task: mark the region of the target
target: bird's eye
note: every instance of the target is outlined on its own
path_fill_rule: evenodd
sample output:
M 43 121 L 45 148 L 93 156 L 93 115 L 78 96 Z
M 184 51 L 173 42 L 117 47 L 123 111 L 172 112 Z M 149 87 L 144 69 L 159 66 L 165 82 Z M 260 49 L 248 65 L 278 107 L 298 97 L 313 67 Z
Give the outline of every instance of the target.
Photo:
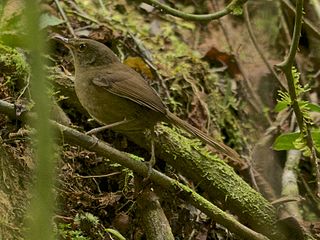
M 79 51 L 82 52 L 87 48 L 87 45 L 85 43 L 81 43 L 78 48 L 79 48 Z

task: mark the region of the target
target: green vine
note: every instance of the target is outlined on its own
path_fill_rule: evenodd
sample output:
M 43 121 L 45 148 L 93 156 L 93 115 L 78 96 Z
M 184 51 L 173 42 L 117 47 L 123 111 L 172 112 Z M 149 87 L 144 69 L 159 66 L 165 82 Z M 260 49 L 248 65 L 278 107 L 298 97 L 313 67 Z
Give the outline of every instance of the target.
M 313 123 L 310 115 L 311 109 L 311 104 L 307 101 L 302 98 L 306 93 L 310 91 L 309 85 L 302 86 L 299 81 L 300 79 L 300 74 L 297 69 L 293 65 L 291 72 L 293 80 L 293 84 L 294 90 L 296 94 L 296 99 L 291 99 L 289 92 L 279 91 L 278 95 L 279 97 L 278 102 L 276 107 L 276 111 L 280 112 L 281 111 L 288 108 L 292 108 L 295 101 L 299 107 L 300 111 L 302 117 L 301 118 L 303 122 L 302 126 L 303 126 L 298 135 L 296 133 L 294 138 L 289 138 L 283 137 L 288 134 L 282 134 L 277 140 L 275 144 L 276 150 L 280 145 L 284 144 L 283 141 L 292 141 L 292 143 L 286 146 L 294 146 L 294 148 L 302 151 L 305 156 L 310 156 L 311 153 L 306 140 L 306 137 L 308 133 L 308 126 L 311 126 Z
M 307 100 L 303 100 L 303 95 L 309 91 L 310 91 L 310 88 L 308 84 L 304 86 L 301 85 L 299 81 L 300 77 L 300 73 L 298 71 L 295 67 L 292 67 L 293 84 L 297 98 L 293 100 L 290 96 L 289 92 L 281 91 L 278 92 L 279 98 L 278 103 L 276 107 L 276 109 L 278 112 L 288 107 L 292 107 L 293 105 L 293 101 L 297 101 L 299 107 L 302 115 L 303 123 L 304 121 L 303 128 L 304 129 L 300 129 L 302 133 L 306 133 L 307 129 L 306 126 L 312 124 L 312 120 L 310 116 L 310 104 Z

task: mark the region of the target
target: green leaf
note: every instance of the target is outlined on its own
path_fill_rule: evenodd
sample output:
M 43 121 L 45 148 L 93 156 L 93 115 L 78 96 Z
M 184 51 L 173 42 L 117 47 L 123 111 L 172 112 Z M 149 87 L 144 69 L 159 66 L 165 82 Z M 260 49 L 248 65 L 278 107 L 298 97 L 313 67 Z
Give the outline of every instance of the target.
M 106 228 L 108 229 L 105 229 L 105 231 L 111 234 L 119 240 L 126 240 L 125 237 L 124 237 L 116 230 L 110 228 Z
M 310 103 L 308 103 L 307 106 L 309 107 L 310 111 L 315 112 L 320 112 L 320 106 L 316 104 Z
M 311 133 L 312 137 L 315 147 L 319 153 L 320 151 L 320 129 L 315 129 L 317 130 L 312 130 Z
M 278 103 L 276 105 L 274 110 L 277 112 L 280 112 L 288 107 L 288 104 L 287 103 L 282 101 L 278 101 Z
M 45 13 L 41 15 L 40 20 L 40 28 L 43 29 L 49 26 L 54 26 L 64 23 L 64 21 L 54 16 L 47 13 Z
M 278 151 L 283 150 L 297 149 L 297 144 L 295 144 L 295 142 L 300 136 L 300 132 L 296 132 L 294 133 L 288 133 L 282 134 L 276 138 L 276 139 L 273 145 L 273 149 Z M 314 144 L 315 148 L 320 152 L 320 129 L 315 129 L 317 130 L 311 130 L 311 134 Z
M 281 135 L 277 137 L 273 145 L 273 149 L 276 150 L 280 151 L 281 150 L 285 150 L 296 149 L 296 147 L 294 145 L 294 141 L 298 138 L 300 137 L 300 132 L 297 132 L 293 133 L 289 133 L 281 134 Z

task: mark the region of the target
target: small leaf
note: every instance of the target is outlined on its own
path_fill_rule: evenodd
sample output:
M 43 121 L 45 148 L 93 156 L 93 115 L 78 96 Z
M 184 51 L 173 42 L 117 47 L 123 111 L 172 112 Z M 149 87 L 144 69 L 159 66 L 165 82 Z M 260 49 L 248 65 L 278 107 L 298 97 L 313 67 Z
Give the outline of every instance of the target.
M 280 112 L 288 107 L 288 104 L 286 102 L 280 101 L 276 104 L 274 111 L 275 109 L 275 112 Z
M 296 132 L 294 133 L 288 133 L 282 134 L 276 138 L 276 139 L 273 145 L 273 149 L 276 150 L 280 151 L 281 150 L 300 149 L 304 146 L 298 144 L 300 143 L 297 141 L 300 136 L 300 132 Z M 320 152 L 320 129 L 315 129 L 317 130 L 311 130 L 311 133 L 314 145 L 318 152 Z
M 149 79 L 153 79 L 153 75 L 148 65 L 144 62 L 142 58 L 138 57 L 129 57 L 124 61 L 124 65 L 125 64 L 132 68 L 143 75 L 144 76 L 148 77 Z
M 320 106 L 316 104 L 310 103 L 307 104 L 310 110 L 310 111 L 315 112 L 320 112 Z
M 40 28 L 43 29 L 49 26 L 54 26 L 64 23 L 64 21 L 54 16 L 47 13 L 45 13 L 41 15 L 40 20 Z
M 106 228 L 108 229 L 105 229 L 105 231 L 111 234 L 113 234 L 111 235 L 115 237 L 119 240 L 126 240 L 125 237 L 124 237 L 116 230 L 110 228 Z
M 317 130 L 311 130 L 311 133 L 315 147 L 319 153 L 320 151 L 320 129 L 315 129 Z
M 296 149 L 296 147 L 294 145 L 294 141 L 300 137 L 300 132 L 296 132 L 294 133 L 288 133 L 282 134 L 276 138 L 276 139 L 273 145 L 273 149 L 276 150 L 280 151 L 281 150 L 285 150 Z

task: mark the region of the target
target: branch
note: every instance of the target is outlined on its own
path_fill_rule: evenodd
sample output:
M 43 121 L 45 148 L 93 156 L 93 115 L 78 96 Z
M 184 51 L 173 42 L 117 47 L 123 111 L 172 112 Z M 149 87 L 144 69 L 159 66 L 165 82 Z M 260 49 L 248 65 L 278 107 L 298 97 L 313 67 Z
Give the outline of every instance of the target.
M 170 128 L 161 125 L 156 128 L 157 137 L 154 139 L 155 143 L 156 157 L 164 160 L 175 169 L 195 183 L 208 194 L 209 200 L 216 202 L 225 207 L 231 212 L 239 217 L 240 221 L 246 222 L 250 228 L 262 233 L 271 238 L 274 238 L 278 240 L 283 239 L 283 234 L 279 231 L 277 223 L 277 216 L 275 210 L 269 202 L 258 193 L 251 188 L 244 180 L 240 178 L 228 164 L 215 156 L 201 145 L 197 140 L 191 140 L 182 136 Z M 79 105 L 78 101 L 74 96 L 74 90 L 72 84 L 65 84 L 61 78 L 55 87 L 63 95 L 68 97 L 67 101 L 70 106 L 80 112 L 87 113 Z M 149 151 L 150 145 L 143 133 L 125 133 L 125 136 L 133 142 Z M 68 78 L 64 81 L 70 81 Z M 60 85 L 64 86 L 61 89 Z
M 264 55 L 263 52 L 259 46 L 257 40 L 253 31 L 252 28 L 248 11 L 248 6 L 246 5 L 248 4 L 244 5 L 244 16 L 245 22 L 249 35 L 250 38 L 253 44 L 261 58 L 270 72 L 278 82 L 283 89 L 287 89 L 287 87 L 286 87 L 278 76 L 274 69 L 273 69 Z
M 144 0 L 144 2 L 148 3 L 162 11 L 171 15 L 174 16 L 181 18 L 185 20 L 196 21 L 209 21 L 218 19 L 228 14 L 233 12 L 238 8 L 244 4 L 248 0 L 233 0 L 223 9 L 214 13 L 208 14 L 189 14 L 170 7 L 170 6 L 163 4 L 155 0 Z
M 193 205 L 215 221 L 226 227 L 228 229 L 244 239 L 263 240 L 268 240 L 268 238 L 263 235 L 252 230 L 238 222 L 232 215 L 226 213 L 216 206 L 188 187 L 156 170 L 152 169 L 150 176 L 151 181 L 169 191 L 176 193 L 176 195 Z M 92 151 L 104 157 L 122 165 L 130 169 L 143 177 L 148 177 L 148 168 L 145 163 L 136 160 L 132 158 L 126 153 L 121 152 L 109 146 L 108 144 L 95 138 L 79 132 L 73 129 L 53 121 L 51 121 L 53 128 L 61 134 L 61 138 L 65 143 L 80 146 L 90 151 Z M 15 116 L 15 110 L 14 105 L 1 100 L 0 101 L 0 112 L 6 113 L 10 116 Z M 29 113 L 24 113 L 23 117 L 32 117 Z
M 282 179 L 282 190 L 281 194 L 282 198 L 286 198 L 299 199 L 298 180 L 298 176 L 297 171 L 300 160 L 301 155 L 301 151 L 295 150 L 289 150 L 287 153 L 287 158 L 284 169 Z M 284 206 L 286 213 L 296 218 L 299 222 L 303 222 L 303 219 L 300 212 L 299 203 L 298 201 L 290 201 L 286 203 L 285 202 Z
M 135 184 L 134 187 L 137 197 L 136 202 L 138 209 L 138 213 L 141 220 L 140 222 L 140 226 L 145 234 L 147 239 L 158 240 L 162 240 L 164 239 L 169 240 L 173 240 L 175 239 L 172 232 L 169 222 L 160 204 L 159 198 L 154 190 L 151 189 L 151 186 L 145 186 L 145 183 L 143 183 L 143 179 L 135 174 L 134 180 Z M 163 189 L 159 189 L 159 191 L 163 192 Z
M 303 25 L 306 29 L 307 30 L 319 39 L 320 39 L 320 30 L 309 20 L 305 18 L 303 18 Z M 296 14 L 296 11 L 294 7 L 290 1 L 286 0 L 282 0 L 281 2 L 293 13 Z
M 70 22 L 67 17 L 63 9 L 60 4 L 59 0 L 54 0 L 57 7 L 60 13 L 66 24 L 69 31 L 73 37 L 76 37 L 76 35 L 72 27 Z
M 294 62 L 296 53 L 298 48 L 299 41 L 301 33 L 302 22 L 303 12 L 303 0 L 297 0 L 296 7 L 296 15 L 294 29 L 292 41 L 288 55 L 286 59 L 281 63 L 277 65 L 278 67 L 282 69 L 284 68 L 288 69 L 289 68 L 290 73 Z

